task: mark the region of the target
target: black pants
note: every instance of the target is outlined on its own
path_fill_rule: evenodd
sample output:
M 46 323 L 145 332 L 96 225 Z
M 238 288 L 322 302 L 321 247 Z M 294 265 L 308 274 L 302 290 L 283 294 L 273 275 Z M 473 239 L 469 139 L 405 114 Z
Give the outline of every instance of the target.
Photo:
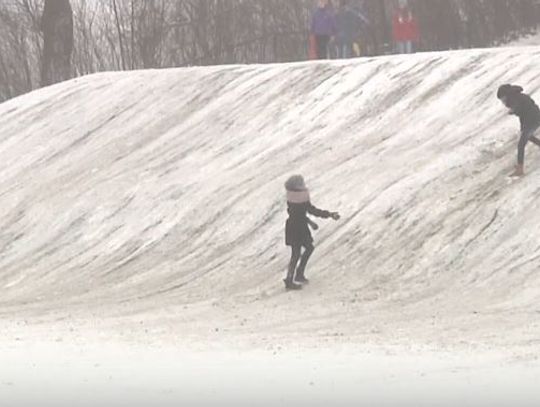
M 324 35 L 316 35 L 317 53 L 317 58 L 320 59 L 328 59 L 329 57 L 329 48 L 330 36 Z
M 518 165 L 523 165 L 525 156 L 525 148 L 528 142 L 530 141 L 540 147 L 540 140 L 534 136 L 535 133 L 538 128 L 533 129 L 526 129 L 522 130 L 520 139 L 518 145 Z
M 296 277 L 300 277 L 304 277 L 305 270 L 310 257 L 313 253 L 315 247 L 311 244 L 304 246 L 304 253 L 301 252 L 303 246 L 299 245 L 292 246 L 291 257 L 288 270 L 287 280 L 292 281 Z M 297 264 L 300 259 L 300 265 Z M 296 271 L 296 276 L 295 275 L 295 269 Z

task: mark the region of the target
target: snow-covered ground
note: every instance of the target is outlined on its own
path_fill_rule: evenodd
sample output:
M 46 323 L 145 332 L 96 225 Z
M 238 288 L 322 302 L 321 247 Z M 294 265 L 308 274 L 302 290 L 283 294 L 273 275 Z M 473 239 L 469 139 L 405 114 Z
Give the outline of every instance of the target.
M 499 84 L 516 82 L 540 99 L 540 48 L 507 48 L 281 65 L 216 67 L 97 74 L 52 87 L 0 104 L 0 403 L 106 403 L 158 400 L 164 404 L 198 400 L 200 405 L 235 401 L 235 405 L 327 405 L 331 400 L 353 405 L 456 405 L 534 405 L 540 398 L 534 387 L 540 374 L 540 273 L 540 152 L 534 145 L 527 147 L 527 178 L 511 182 L 506 177 L 513 169 L 519 125 L 494 97 Z M 283 183 L 293 173 L 305 174 L 316 206 L 341 212 L 341 222 L 323 222 L 315 236 L 317 248 L 307 272 L 313 283 L 302 292 L 286 293 L 282 281 L 289 255 L 283 240 L 286 212 Z
M 540 46 L 540 32 L 538 32 L 533 34 L 527 35 L 523 37 L 509 43 L 508 46 L 518 47 L 531 46 Z

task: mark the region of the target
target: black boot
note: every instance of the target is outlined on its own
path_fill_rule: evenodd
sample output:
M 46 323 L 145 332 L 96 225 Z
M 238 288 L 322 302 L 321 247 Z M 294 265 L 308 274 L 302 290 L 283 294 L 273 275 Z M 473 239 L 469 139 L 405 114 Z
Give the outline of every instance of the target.
M 285 286 L 287 290 L 298 290 L 302 289 L 302 287 L 301 285 L 296 283 L 291 280 L 287 279 L 284 279 Z
M 314 250 L 314 246 L 310 245 L 305 248 L 304 254 L 302 256 L 300 263 L 296 271 L 296 276 L 294 280 L 295 282 L 303 284 L 308 284 L 309 280 L 305 277 L 305 271 L 308 261 Z
M 286 289 L 289 290 L 298 290 L 302 288 L 302 286 L 293 282 L 294 271 L 295 271 L 294 265 L 290 264 L 289 267 L 286 279 L 283 280 L 285 284 Z
M 309 284 L 309 280 L 303 274 L 298 273 L 294 280 L 296 283 L 305 284 Z

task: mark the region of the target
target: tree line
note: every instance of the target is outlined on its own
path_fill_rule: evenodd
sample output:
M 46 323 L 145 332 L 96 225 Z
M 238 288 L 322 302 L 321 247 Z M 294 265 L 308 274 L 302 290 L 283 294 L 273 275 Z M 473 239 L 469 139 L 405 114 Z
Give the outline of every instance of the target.
M 77 76 L 104 71 L 241 63 L 289 62 L 308 59 L 309 30 L 311 14 L 316 2 L 312 0 L 1 0 L 0 5 L 0 102 L 37 88 Z M 420 50 L 427 51 L 491 46 L 535 30 L 540 22 L 540 2 L 536 0 L 408 0 L 419 22 L 421 33 Z M 363 55 L 378 55 L 391 51 L 391 21 L 395 0 L 350 0 L 371 22 L 361 33 Z

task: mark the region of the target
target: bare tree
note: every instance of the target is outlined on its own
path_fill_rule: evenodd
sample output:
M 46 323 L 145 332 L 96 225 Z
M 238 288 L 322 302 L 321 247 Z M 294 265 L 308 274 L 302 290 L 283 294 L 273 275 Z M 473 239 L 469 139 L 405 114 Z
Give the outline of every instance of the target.
M 72 77 L 71 63 L 71 57 L 73 49 L 74 36 L 73 31 L 73 12 L 69 0 L 45 0 L 41 22 L 41 29 L 43 33 L 43 49 L 41 79 L 41 85 L 45 86 L 62 81 L 66 80 Z
M 25 93 L 39 86 L 99 71 L 240 63 L 288 62 L 307 59 L 310 19 L 316 0 L 0 0 L 0 101 Z M 440 50 L 470 47 L 485 47 L 502 42 L 535 29 L 540 21 L 540 3 L 536 0 L 408 0 L 419 20 L 421 35 L 421 50 Z M 395 0 L 348 0 L 353 7 L 361 8 L 372 23 L 361 32 L 361 42 L 364 55 L 377 55 L 390 52 L 390 29 Z

